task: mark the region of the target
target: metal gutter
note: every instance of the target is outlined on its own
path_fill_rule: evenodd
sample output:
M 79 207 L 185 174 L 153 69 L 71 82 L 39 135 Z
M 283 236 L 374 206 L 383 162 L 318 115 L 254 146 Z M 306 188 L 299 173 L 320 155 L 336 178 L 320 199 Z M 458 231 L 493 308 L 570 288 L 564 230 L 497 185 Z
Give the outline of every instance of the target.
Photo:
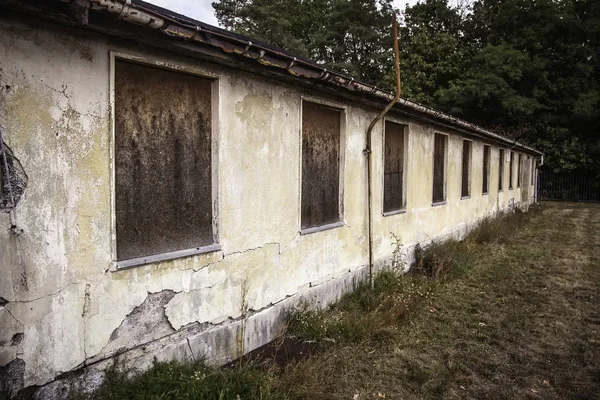
M 303 59 L 260 43 L 256 43 L 239 35 L 232 33 L 189 19 L 177 18 L 176 14 L 170 15 L 147 3 L 136 0 L 89 0 L 91 11 L 104 11 L 116 15 L 118 19 L 145 26 L 151 29 L 158 30 L 169 36 L 217 47 L 227 53 L 233 53 L 253 60 L 262 65 L 284 69 L 290 74 L 299 77 L 316 80 L 340 87 L 359 95 L 367 95 L 388 102 L 394 100 L 394 95 L 369 84 L 361 82 L 335 71 L 330 70 L 314 62 Z M 398 111 L 413 112 L 427 116 L 436 121 L 442 122 L 465 130 L 471 134 L 515 147 L 540 156 L 544 154 L 537 150 L 501 136 L 479 126 L 418 103 L 400 98 L 396 104 Z

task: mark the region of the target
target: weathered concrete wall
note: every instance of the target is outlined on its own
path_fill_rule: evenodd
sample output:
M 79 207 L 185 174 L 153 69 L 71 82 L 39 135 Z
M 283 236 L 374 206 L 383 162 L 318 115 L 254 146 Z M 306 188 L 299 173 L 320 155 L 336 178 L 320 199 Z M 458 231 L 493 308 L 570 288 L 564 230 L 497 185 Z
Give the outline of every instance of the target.
M 22 235 L 9 235 L 9 215 L 0 212 L 0 391 L 15 392 L 24 387 L 48 384 L 64 373 L 90 366 L 80 378 L 82 382 L 98 382 L 96 368 L 102 369 L 116 353 L 128 365 L 148 367 L 153 357 L 186 359 L 206 355 L 221 362 L 272 340 L 285 310 L 304 300 L 326 304 L 354 286 L 365 274 L 367 262 L 367 224 L 365 138 L 366 128 L 377 112 L 222 67 L 140 48 L 131 48 L 90 34 L 39 24 L 29 26 L 15 21 L 1 21 L 0 26 L 0 123 L 6 128 L 5 140 L 28 176 L 28 186 L 16 211 Z M 218 76 L 218 160 L 219 226 L 221 250 L 180 259 L 114 271 L 111 244 L 110 72 L 109 50 L 163 60 Z M 481 195 L 482 142 L 473 142 L 472 198 L 460 200 L 461 137 L 449 131 L 449 148 L 447 205 L 431 207 L 434 128 L 411 120 L 393 118 L 408 125 L 408 180 L 406 213 L 382 217 L 382 123 L 374 131 L 374 230 L 375 258 L 380 266 L 388 261 L 394 249 L 393 231 L 405 246 L 443 234 L 461 232 L 483 216 L 523 201 L 519 189 L 497 193 L 497 146 L 492 146 L 490 194 Z M 345 108 L 343 227 L 300 235 L 300 110 L 302 96 L 326 100 Z M 62 383 L 56 382 L 39 392 L 41 397 L 61 397 Z

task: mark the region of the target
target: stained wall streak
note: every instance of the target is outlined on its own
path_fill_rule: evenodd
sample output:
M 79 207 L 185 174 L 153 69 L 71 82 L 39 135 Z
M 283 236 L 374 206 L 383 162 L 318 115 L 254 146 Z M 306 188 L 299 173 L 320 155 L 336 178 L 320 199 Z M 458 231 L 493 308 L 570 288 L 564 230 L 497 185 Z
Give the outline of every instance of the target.
M 117 257 L 121 260 L 179 250 L 194 248 L 213 243 L 212 220 L 211 149 L 211 80 L 187 74 L 117 60 L 115 74 L 115 144 Z
M 326 106 L 303 101 L 302 122 L 302 206 L 301 222 L 302 228 L 318 226 L 339 221 L 339 174 L 341 111 Z

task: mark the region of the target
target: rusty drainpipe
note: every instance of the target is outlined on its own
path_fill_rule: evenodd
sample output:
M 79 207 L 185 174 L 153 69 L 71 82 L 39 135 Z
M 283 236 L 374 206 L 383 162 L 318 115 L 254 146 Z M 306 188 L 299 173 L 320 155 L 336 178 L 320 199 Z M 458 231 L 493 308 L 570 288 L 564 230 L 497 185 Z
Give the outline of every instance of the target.
M 381 120 L 400 98 L 401 90 L 399 59 L 398 34 L 397 21 L 394 14 L 393 19 L 394 55 L 395 53 L 396 89 L 396 93 L 394 97 L 381 113 L 371 122 L 367 130 L 367 142 L 365 151 L 367 158 L 367 166 L 368 172 L 367 176 L 368 198 L 368 238 L 369 272 L 369 277 L 371 288 L 374 288 L 374 279 L 373 240 L 372 227 L 373 223 L 372 204 L 372 131 L 375 125 Z

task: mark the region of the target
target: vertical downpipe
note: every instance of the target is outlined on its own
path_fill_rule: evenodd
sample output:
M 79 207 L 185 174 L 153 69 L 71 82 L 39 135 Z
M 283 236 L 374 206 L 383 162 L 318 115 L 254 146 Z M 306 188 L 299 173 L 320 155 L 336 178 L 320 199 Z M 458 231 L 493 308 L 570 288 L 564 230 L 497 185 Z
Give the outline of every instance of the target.
M 394 14 L 393 19 L 394 56 L 395 54 L 396 88 L 396 92 L 395 96 L 385 108 L 370 124 L 367 130 L 367 142 L 365 152 L 367 159 L 367 166 L 368 206 L 368 245 L 369 267 L 369 278 L 371 288 L 374 288 L 374 281 L 373 238 L 372 187 L 372 131 L 375 125 L 381 120 L 400 98 L 401 88 L 399 60 L 398 32 L 396 16 Z

